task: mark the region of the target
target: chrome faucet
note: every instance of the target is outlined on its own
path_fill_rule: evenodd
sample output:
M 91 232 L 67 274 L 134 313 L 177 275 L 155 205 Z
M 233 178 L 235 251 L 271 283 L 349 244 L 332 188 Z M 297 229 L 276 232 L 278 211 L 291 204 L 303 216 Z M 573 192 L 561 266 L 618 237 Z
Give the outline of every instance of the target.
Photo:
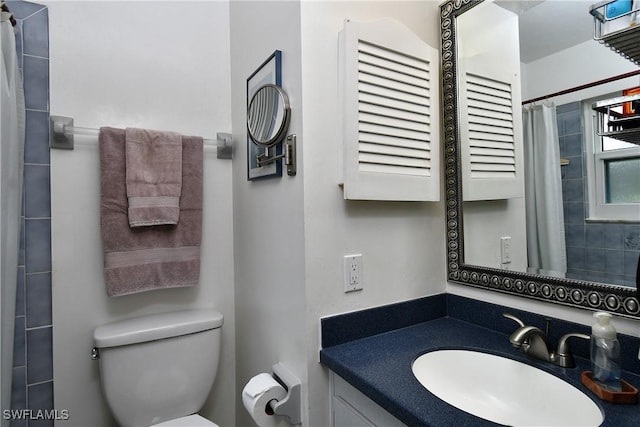
M 578 333 L 571 333 L 563 335 L 560 339 L 556 351 L 551 350 L 551 345 L 546 333 L 534 326 L 526 326 L 522 321 L 512 314 L 504 313 L 503 316 L 516 322 L 520 326 L 509 337 L 510 343 L 516 348 L 521 350 L 526 354 L 538 359 L 550 362 L 559 366 L 567 368 L 571 368 L 575 366 L 575 362 L 571 353 L 568 340 L 573 337 L 585 339 L 590 339 L 589 335 Z

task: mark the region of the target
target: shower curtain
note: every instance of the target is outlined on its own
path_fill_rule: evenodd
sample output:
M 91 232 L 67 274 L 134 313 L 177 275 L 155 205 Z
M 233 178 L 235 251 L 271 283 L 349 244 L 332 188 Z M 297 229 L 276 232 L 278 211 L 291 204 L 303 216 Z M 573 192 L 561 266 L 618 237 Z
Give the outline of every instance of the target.
M 13 353 L 13 342 L 15 315 L 16 292 L 21 218 L 24 151 L 25 108 L 22 81 L 18 67 L 14 30 L 9 20 L 11 15 L 5 11 L 0 14 L 0 46 L 2 53 L 0 57 L 0 291 L 1 348 L 0 353 L 0 375 L 1 379 L 0 402 L 3 409 L 10 408 Z M 3 426 L 9 422 L 3 419 Z
M 529 272 L 562 277 L 566 274 L 566 254 L 559 144 L 555 106 L 551 103 L 523 109 L 524 150 L 525 154 L 525 188 L 528 259 Z

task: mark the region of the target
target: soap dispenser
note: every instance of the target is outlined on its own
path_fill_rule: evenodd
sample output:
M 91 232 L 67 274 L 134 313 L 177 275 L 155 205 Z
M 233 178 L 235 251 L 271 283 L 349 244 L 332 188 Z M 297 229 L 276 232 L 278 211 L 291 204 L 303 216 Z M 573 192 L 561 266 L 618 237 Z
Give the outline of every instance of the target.
M 631 26 L 633 26 L 640 25 L 640 0 L 634 0 L 632 8 L 633 11 L 631 15 Z
M 612 316 L 608 313 L 604 312 L 598 312 L 593 314 L 597 322 L 592 326 L 592 333 L 590 342 L 590 346 L 591 365 L 593 373 L 593 379 L 599 386 L 607 390 L 617 392 L 621 391 L 621 376 L 620 353 L 620 346 L 615 329 L 610 320 Z

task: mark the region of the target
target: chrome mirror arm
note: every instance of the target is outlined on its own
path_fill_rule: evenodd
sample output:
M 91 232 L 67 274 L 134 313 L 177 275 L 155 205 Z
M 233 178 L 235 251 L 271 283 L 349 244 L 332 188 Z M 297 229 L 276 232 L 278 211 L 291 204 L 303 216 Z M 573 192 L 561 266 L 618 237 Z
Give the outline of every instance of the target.
M 256 161 L 258 166 L 261 167 L 274 162 L 280 159 L 284 159 L 286 168 L 287 166 L 287 174 L 290 176 L 295 176 L 297 172 L 297 158 L 296 135 L 292 134 L 287 137 L 283 147 L 284 153 L 279 155 L 271 156 L 269 152 L 270 147 L 266 147 L 264 152 L 256 155 Z

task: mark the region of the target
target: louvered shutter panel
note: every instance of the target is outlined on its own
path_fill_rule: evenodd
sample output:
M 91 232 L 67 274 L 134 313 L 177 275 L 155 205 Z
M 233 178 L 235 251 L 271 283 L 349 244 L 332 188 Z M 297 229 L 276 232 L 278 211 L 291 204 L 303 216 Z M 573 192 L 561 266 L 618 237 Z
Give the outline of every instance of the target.
M 439 124 L 437 88 L 438 84 L 437 52 L 401 24 L 389 19 L 367 24 L 346 21 L 340 39 L 340 82 L 342 146 L 341 182 L 344 187 L 344 198 L 358 200 L 399 200 L 416 201 L 439 200 Z
M 519 89 L 519 83 L 516 79 L 516 74 L 486 61 L 475 59 L 466 60 L 460 67 L 459 88 L 459 119 L 461 147 L 461 159 L 463 174 L 463 201 L 483 200 L 493 200 L 523 197 L 523 176 L 521 115 Z

